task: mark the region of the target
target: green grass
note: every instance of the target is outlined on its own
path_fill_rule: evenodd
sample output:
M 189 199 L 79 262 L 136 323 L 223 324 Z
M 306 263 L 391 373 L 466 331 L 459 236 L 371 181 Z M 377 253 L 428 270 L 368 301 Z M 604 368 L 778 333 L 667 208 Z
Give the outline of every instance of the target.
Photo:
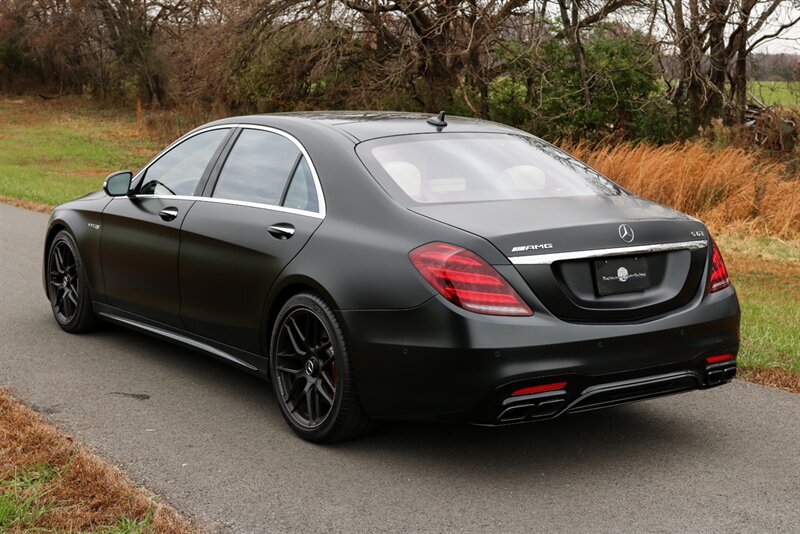
M 157 150 L 158 146 L 144 136 L 136 133 L 134 117 L 120 117 L 120 113 L 77 105 L 70 106 L 70 102 L 54 104 L 37 102 L 31 99 L 16 100 L 2 99 L 0 103 L 0 195 L 51 205 L 55 205 L 99 189 L 105 176 L 116 170 L 141 167 Z
M 54 504 L 47 499 L 47 492 L 43 487 L 57 475 L 58 471 L 48 465 L 44 465 L 18 473 L 12 478 L 8 480 L 0 480 L 0 532 L 4 532 L 13 528 L 18 529 L 31 530 L 37 521 L 46 513 L 54 508 Z
M 785 242 L 771 238 L 761 237 L 723 236 L 717 239 L 725 257 L 735 286 L 737 290 L 742 310 L 741 334 L 743 339 L 738 360 L 744 365 L 771 368 L 778 368 L 800 373 L 800 242 Z
M 37 522 L 47 513 L 62 507 L 48 496 L 47 484 L 61 475 L 59 470 L 49 465 L 43 465 L 21 471 L 9 479 L 0 479 L 0 533 L 12 530 L 30 532 L 62 532 L 37 526 Z M 115 525 L 99 526 L 87 532 L 95 534 L 141 534 L 152 532 L 152 510 L 146 516 L 138 520 L 127 517 L 119 517 Z
M 150 533 L 152 530 L 151 526 L 152 520 L 152 511 L 149 511 L 147 515 L 140 520 L 131 519 L 127 517 L 123 517 L 119 518 L 117 524 L 109 527 L 101 527 L 92 531 L 95 534 L 143 534 Z
M 795 108 L 800 107 L 800 82 L 772 81 L 752 81 L 748 83 L 748 90 L 761 100 L 768 105 L 779 105 L 785 107 Z

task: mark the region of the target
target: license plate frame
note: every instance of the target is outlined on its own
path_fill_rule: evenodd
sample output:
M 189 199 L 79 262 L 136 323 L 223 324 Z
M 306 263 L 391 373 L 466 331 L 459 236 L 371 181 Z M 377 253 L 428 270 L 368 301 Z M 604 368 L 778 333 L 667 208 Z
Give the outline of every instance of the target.
M 599 296 L 606 296 L 643 291 L 651 287 L 651 276 L 647 258 L 640 256 L 620 256 L 594 260 L 594 271 L 595 287 Z

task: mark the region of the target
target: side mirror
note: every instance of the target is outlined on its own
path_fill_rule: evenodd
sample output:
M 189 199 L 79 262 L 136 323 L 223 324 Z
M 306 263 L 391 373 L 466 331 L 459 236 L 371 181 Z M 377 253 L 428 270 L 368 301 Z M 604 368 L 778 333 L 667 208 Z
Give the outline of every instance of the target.
M 133 175 L 131 171 L 126 170 L 110 174 L 105 180 L 103 186 L 105 193 L 112 197 L 119 196 L 124 196 L 128 195 Z

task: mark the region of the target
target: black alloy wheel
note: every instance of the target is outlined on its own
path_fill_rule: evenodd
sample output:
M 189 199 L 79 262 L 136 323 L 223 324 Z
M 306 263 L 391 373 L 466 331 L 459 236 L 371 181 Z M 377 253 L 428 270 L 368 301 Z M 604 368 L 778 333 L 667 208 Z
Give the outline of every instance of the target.
M 74 333 L 80 333 L 94 329 L 100 321 L 94 313 L 86 275 L 78 252 L 72 237 L 67 231 L 61 231 L 54 238 L 49 249 L 47 265 L 47 290 L 53 313 L 60 327 L 66 331 Z
M 310 429 L 319 426 L 331 412 L 336 394 L 336 384 L 337 380 L 335 354 L 327 331 L 321 321 L 310 309 L 299 308 L 292 311 L 284 320 L 279 332 L 276 355 L 276 377 L 283 400 L 289 412 L 298 424 Z
M 79 279 L 77 271 L 77 265 L 74 255 L 63 239 L 55 243 L 51 250 L 49 262 L 49 280 L 53 310 L 60 323 L 68 323 L 73 320 L 78 310 L 79 288 Z
M 329 306 L 318 296 L 308 293 L 292 296 L 279 312 L 273 331 L 271 346 L 270 368 L 275 394 L 284 417 L 294 431 L 306 439 L 317 442 L 330 442 L 351 439 L 364 433 L 369 428 L 369 419 L 364 415 L 357 398 L 354 382 L 341 329 Z

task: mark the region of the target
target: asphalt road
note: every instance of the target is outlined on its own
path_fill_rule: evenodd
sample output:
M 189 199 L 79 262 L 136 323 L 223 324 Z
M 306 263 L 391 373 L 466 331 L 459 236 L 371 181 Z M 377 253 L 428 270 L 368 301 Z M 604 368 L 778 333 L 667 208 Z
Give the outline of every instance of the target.
M 751 531 L 800 532 L 800 396 L 741 382 L 705 392 L 695 392 L 532 425 L 496 429 L 399 423 L 384 425 L 370 438 L 335 446 L 313 446 L 294 437 L 281 419 L 269 385 L 212 359 L 115 326 L 93 335 L 75 336 L 61 332 L 52 317 L 40 283 L 40 256 L 47 216 L 0 204 L 0 381 L 58 425 L 208 529 L 228 532 L 483 531 Z

